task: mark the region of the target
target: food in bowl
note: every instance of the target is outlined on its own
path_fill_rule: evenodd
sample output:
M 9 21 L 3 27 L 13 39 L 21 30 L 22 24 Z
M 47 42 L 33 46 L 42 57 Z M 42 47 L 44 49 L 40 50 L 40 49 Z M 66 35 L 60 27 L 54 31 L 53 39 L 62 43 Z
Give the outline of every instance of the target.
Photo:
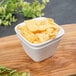
M 55 23 L 53 19 L 49 18 L 38 19 L 37 17 L 37 19 L 33 19 L 24 21 L 25 25 L 23 26 L 17 26 L 18 30 L 20 30 L 21 35 L 30 42 L 34 44 L 38 44 L 42 43 L 51 39 L 54 39 L 57 35 L 59 31 L 59 26 Z
M 52 56 L 55 54 L 57 47 L 64 33 L 64 29 L 60 26 L 55 23 L 53 19 L 49 18 L 51 19 L 44 17 L 37 17 L 39 18 L 31 19 L 32 20 L 27 20 L 19 24 L 15 27 L 15 31 L 18 37 L 19 38 L 24 49 L 24 50 L 29 57 L 36 62 L 39 62 Z

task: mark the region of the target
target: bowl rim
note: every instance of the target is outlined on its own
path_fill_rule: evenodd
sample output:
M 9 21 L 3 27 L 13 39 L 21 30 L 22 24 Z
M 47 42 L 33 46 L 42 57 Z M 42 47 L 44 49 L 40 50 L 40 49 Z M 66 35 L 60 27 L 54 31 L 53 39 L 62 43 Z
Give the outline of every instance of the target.
M 56 40 L 60 37 L 62 37 L 64 33 L 64 29 L 60 26 L 58 25 L 59 27 L 59 31 L 57 36 L 53 39 L 49 39 L 49 40 L 39 44 L 36 44 L 32 43 L 25 38 L 21 35 L 19 30 L 16 28 L 19 26 L 24 26 L 25 24 L 26 23 L 22 22 L 21 23 L 15 26 L 15 30 L 16 34 L 17 34 L 27 43 L 32 46 L 37 46 L 35 47 L 40 46 L 42 46 L 47 44 Z M 37 17 L 40 18 L 46 18 L 44 17 Z M 36 17 L 35 19 L 37 19 Z

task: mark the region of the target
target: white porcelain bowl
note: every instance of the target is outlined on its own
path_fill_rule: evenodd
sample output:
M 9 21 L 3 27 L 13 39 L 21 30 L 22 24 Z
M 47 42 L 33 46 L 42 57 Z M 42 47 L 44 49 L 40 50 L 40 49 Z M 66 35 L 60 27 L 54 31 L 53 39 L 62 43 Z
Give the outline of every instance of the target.
M 64 32 L 63 28 L 59 26 L 60 29 L 58 34 L 55 39 L 51 39 L 42 43 L 38 44 L 34 44 L 25 39 L 20 33 L 20 30 L 17 29 L 17 26 L 23 26 L 26 24 L 24 22 L 19 24 L 15 27 L 15 31 L 19 39 L 20 39 L 25 52 L 26 52 L 28 56 L 36 62 L 39 62 L 47 58 L 52 56 L 55 52 L 59 42 L 60 42 L 61 39 L 64 33 Z M 39 18 L 34 18 L 37 19 L 42 19 L 45 17 L 41 17 Z

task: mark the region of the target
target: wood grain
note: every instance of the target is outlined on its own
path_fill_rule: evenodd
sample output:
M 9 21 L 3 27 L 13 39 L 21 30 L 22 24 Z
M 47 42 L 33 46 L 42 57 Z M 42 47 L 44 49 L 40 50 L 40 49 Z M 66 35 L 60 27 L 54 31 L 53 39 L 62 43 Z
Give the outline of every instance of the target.
M 27 56 L 25 52 L 24 52 L 19 40 L 16 35 L 8 36 L 9 37 L 0 38 L 0 65 L 6 65 L 8 67 L 14 68 L 18 70 L 19 71 L 29 71 L 31 72 L 31 76 L 68 76 L 72 74 L 76 74 L 76 24 L 69 24 L 61 26 L 65 29 L 65 34 L 62 39 L 57 49 L 57 51 L 55 55 L 41 62 L 37 63 L 33 61 Z

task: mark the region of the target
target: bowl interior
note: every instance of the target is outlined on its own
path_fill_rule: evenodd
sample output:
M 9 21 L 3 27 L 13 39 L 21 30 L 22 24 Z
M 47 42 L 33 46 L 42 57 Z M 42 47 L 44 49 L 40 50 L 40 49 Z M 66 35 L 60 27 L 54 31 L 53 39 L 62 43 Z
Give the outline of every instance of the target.
M 59 31 L 56 37 L 57 38 L 51 39 L 49 40 L 39 44 L 34 44 L 25 39 L 20 33 L 20 30 L 17 29 L 17 26 L 22 26 L 27 25 L 23 22 L 19 24 L 15 27 L 15 28 L 16 33 L 20 36 L 21 36 L 22 39 L 30 45 L 33 46 L 40 46 L 48 44 L 50 42 L 54 41 L 60 37 L 63 36 L 64 32 L 63 28 L 60 26 L 59 27 Z M 40 18 L 36 18 L 34 19 L 39 19 L 39 20 L 44 18 L 46 17 L 38 17 Z

